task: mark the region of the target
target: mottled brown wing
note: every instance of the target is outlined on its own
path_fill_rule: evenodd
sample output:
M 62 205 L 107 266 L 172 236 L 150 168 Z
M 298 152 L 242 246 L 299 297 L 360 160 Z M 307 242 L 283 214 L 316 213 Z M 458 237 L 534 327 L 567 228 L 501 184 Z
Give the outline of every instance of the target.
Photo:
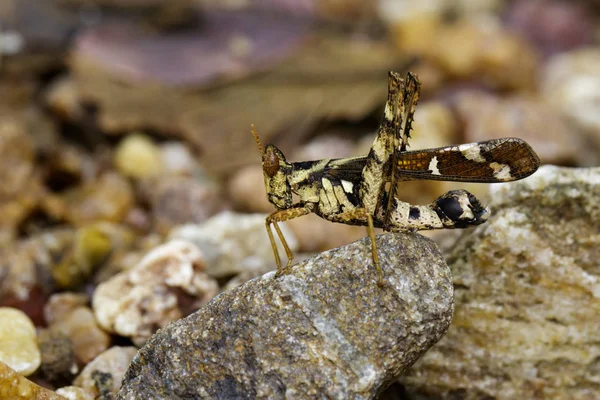
M 526 142 L 517 138 L 504 138 L 480 142 L 439 148 L 397 153 L 396 174 L 397 180 L 436 180 L 489 183 L 513 181 L 527 177 L 536 171 L 540 164 L 538 156 Z

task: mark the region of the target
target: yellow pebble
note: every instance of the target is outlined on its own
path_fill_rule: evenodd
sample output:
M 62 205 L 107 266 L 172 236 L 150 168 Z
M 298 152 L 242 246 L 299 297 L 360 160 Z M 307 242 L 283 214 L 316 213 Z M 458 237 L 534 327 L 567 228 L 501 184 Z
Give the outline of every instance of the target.
M 34 325 L 27 315 L 20 310 L 8 307 L 0 307 L 0 360 L 14 370 L 19 373 L 26 376 L 35 372 L 40 365 L 41 361 L 41 355 L 37 344 L 36 331 Z
M 115 152 L 114 159 L 114 163 L 117 169 L 124 175 L 134 178 L 141 178 L 155 176 L 159 174 L 163 168 L 163 163 L 159 147 L 147 136 L 140 134 L 131 134 L 121 141 Z

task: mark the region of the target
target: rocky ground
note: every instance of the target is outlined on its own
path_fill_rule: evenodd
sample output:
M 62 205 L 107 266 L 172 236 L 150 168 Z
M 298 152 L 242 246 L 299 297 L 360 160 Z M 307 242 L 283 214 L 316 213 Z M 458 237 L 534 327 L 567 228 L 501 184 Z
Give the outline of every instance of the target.
M 598 6 L 592 1 L 491 0 L 433 1 L 427 7 L 405 0 L 217 2 L 213 1 L 7 0 L 0 7 L 0 397 L 17 399 L 168 398 L 194 396 L 201 398 L 304 398 L 463 399 L 595 399 L 600 397 L 600 351 L 597 324 L 600 305 L 600 170 L 600 64 Z M 433 241 L 414 235 L 386 235 L 378 237 L 387 286 L 377 288 L 363 228 L 330 223 L 310 215 L 280 225 L 299 264 L 289 276 L 273 279 L 274 259 L 264 227 L 264 215 L 274 209 L 266 200 L 259 154 L 249 128 L 255 124 L 264 143 L 273 142 L 293 161 L 367 155 L 383 113 L 388 70 L 416 72 L 422 82 L 422 96 L 416 112 L 411 150 L 511 136 L 528 141 L 547 165 L 524 181 L 492 186 L 438 182 L 403 182 L 397 191 L 402 200 L 425 205 L 452 188 L 467 188 L 491 206 L 491 219 L 475 229 L 426 233 Z

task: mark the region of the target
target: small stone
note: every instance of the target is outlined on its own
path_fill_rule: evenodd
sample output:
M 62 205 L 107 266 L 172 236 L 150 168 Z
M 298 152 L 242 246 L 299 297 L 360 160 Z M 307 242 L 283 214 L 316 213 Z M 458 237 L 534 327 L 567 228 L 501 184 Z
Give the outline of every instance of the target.
M 39 204 L 44 193 L 39 174 L 35 168 L 35 151 L 33 142 L 27 131 L 24 122 L 0 111 L 0 232 L 8 238 L 15 238 L 18 226 L 35 208 Z
M 30 375 L 37 370 L 41 362 L 41 357 L 37 342 L 35 327 L 29 317 L 21 311 L 13 308 L 5 307 L 0 307 L 0 335 L 0 361 L 24 376 Z
M 353 156 L 354 147 L 354 142 L 348 138 L 341 137 L 341 134 L 333 134 L 329 133 L 320 135 L 306 143 L 291 154 L 290 160 L 306 161 L 313 160 L 317 160 L 327 158 L 331 158 L 333 159 Z
M 195 174 L 200 168 L 196 158 L 189 147 L 181 142 L 167 142 L 160 145 L 159 147 L 162 163 L 165 175 L 182 175 L 191 176 Z
M 86 366 L 75 380 L 73 385 L 83 388 L 87 393 L 91 394 L 96 398 L 114 398 L 121 385 L 122 380 L 126 370 L 137 351 L 136 347 L 122 347 L 114 346 L 101 354 Z
M 94 181 L 68 191 L 64 196 L 64 200 L 66 204 L 66 213 L 65 218 L 74 225 L 79 226 L 89 223 L 100 221 L 119 222 L 123 220 L 133 205 L 134 201 L 134 196 L 133 189 L 130 184 L 126 179 L 115 173 L 111 172 L 107 172 Z
M 595 47 L 589 47 L 558 55 L 549 60 L 542 75 L 541 88 L 543 99 L 566 115 L 580 127 L 585 129 L 596 138 L 596 143 L 600 146 L 600 51 Z
M 439 147 L 455 143 L 459 138 L 458 123 L 452 109 L 440 102 L 425 102 L 419 104 L 415 112 L 413 128 L 409 145 L 409 149 L 423 149 Z
M 401 380 L 407 389 L 407 398 L 454 398 L 459 392 L 462 399 L 593 399 L 600 393 L 599 364 L 600 357 L 598 319 L 600 312 L 600 205 L 600 168 L 563 168 L 543 165 L 534 175 L 518 182 L 492 186 L 491 216 L 487 223 L 466 232 L 455 244 L 446 257 L 452 270 L 455 288 L 456 309 L 453 322 L 445 337 L 417 362 Z
M 591 5 L 580 2 L 564 1 L 518 0 L 510 3 L 505 19 L 510 28 L 532 43 L 546 55 L 554 54 L 569 51 L 593 43 L 595 34 L 594 13 L 591 9 Z
M 0 361 L 0 398 L 14 400 L 29 400 L 33 399 L 40 400 L 66 400 L 65 398 L 52 391 L 37 385 L 13 370 L 7 365 Z
M 98 286 L 93 297 L 93 308 L 98 323 L 106 330 L 130 338 L 137 344 L 142 344 L 158 329 L 200 307 L 214 297 L 220 291 L 217 282 L 206 274 L 203 253 L 194 244 L 181 240 L 172 240 L 148 253 L 137 265 L 125 272 L 120 273 Z
M 224 277 L 237 274 L 246 270 L 260 269 L 265 265 L 274 265 L 274 258 L 272 248 L 265 227 L 266 214 L 243 214 L 228 212 L 222 212 L 200 225 L 184 225 L 173 230 L 168 236 L 172 239 L 182 239 L 192 242 L 201 249 L 205 260 L 207 273 L 213 277 Z M 292 232 L 283 224 L 279 224 L 290 248 L 293 252 L 298 250 L 298 243 Z M 285 258 L 285 251 L 277 239 L 278 253 Z
M 498 87 L 513 89 L 530 89 L 534 87 L 537 70 L 537 55 L 534 49 L 517 36 L 502 29 L 499 21 L 490 16 L 486 19 L 470 21 L 461 21 L 445 27 L 440 30 L 433 57 L 451 76 L 460 77 L 474 77 L 479 74 L 484 81 Z
M 56 260 L 61 258 L 72 243 L 74 232 L 70 229 L 55 229 L 46 231 L 14 243 L 11 247 L 0 253 L 0 276 L 4 278 L 0 280 L 0 305 L 21 309 L 33 320 L 36 325 L 43 324 L 43 307 L 47 297 L 54 287 L 51 275 L 51 270 Z
M 216 183 L 205 177 L 198 178 L 182 176 L 168 176 L 170 177 L 159 178 L 158 182 L 150 182 L 149 194 L 156 231 L 166 234 L 172 227 L 182 224 L 192 222 L 199 223 L 203 222 L 224 208 L 224 202 L 220 194 L 220 190 Z
M 62 396 L 69 400 L 94 400 L 95 396 L 91 393 L 86 391 L 82 388 L 75 386 L 67 386 L 57 389 L 56 392 L 57 394 Z
M 50 382 L 64 384 L 71 381 L 75 375 L 79 370 L 73 349 L 73 343 L 66 334 L 49 329 L 44 329 L 39 332 L 39 343 L 42 361 L 40 369 L 43 377 Z
M 134 133 L 127 136 L 120 142 L 115 151 L 114 158 L 115 167 L 124 175 L 133 178 L 142 178 L 155 176 L 161 173 L 163 169 L 163 165 L 161 153 L 159 147 L 147 136 L 138 133 Z
M 305 36 L 307 22 L 291 18 L 269 18 L 265 15 L 246 12 L 235 12 L 217 13 L 206 10 L 202 14 L 202 24 L 188 29 L 183 29 L 174 34 L 157 34 L 134 24 L 114 21 L 109 24 L 99 24 L 78 33 L 72 50 L 71 63 L 76 72 L 87 74 L 91 71 L 100 71 L 105 75 L 116 77 L 118 81 L 127 81 L 130 88 L 136 84 L 146 86 L 150 83 L 163 93 L 168 86 L 191 87 L 203 87 L 216 83 L 243 77 L 259 70 L 263 70 L 294 53 Z M 197 14 L 192 11 L 183 10 L 183 15 L 189 17 Z M 166 17 L 165 12 L 159 12 L 157 16 Z M 251 47 L 252 51 L 238 51 Z M 165 5 L 173 2 L 160 1 Z M 246 46 L 234 45 L 241 42 Z
M 44 307 L 44 314 L 45 320 L 48 325 L 51 325 L 62 320 L 75 309 L 81 306 L 84 306 L 89 303 L 90 299 L 88 295 L 83 293 L 67 292 L 62 292 L 51 295 Z
M 273 272 L 222 294 L 195 314 L 171 324 L 152 337 L 131 363 L 119 393 L 118 399 L 199 397 L 206 398 L 373 398 L 400 375 L 424 352 L 443 335 L 450 323 L 453 309 L 451 274 L 441 254 L 430 240 L 416 234 L 386 234 L 377 237 L 380 261 L 384 272 L 385 287 L 377 287 L 377 275 L 372 263 L 371 245 L 368 238 L 321 254 L 294 266 L 290 274 L 276 278 Z
M 255 212 L 264 213 L 274 211 L 274 206 L 269 202 L 265 191 L 263 170 L 259 161 L 256 165 L 249 165 L 238 170 L 235 173 L 228 182 L 228 194 L 233 204 L 234 209 L 238 211 L 249 212 Z
M 436 63 L 451 77 L 466 78 L 474 78 L 494 87 L 510 89 L 532 89 L 536 82 L 535 78 L 537 71 L 537 54 L 534 48 L 518 36 L 503 28 L 498 17 L 490 13 L 481 13 L 460 17 L 452 22 L 445 22 L 444 10 L 446 6 L 432 7 L 429 2 L 422 5 L 398 7 L 399 2 L 388 8 L 401 11 L 397 19 L 387 14 L 386 19 L 391 20 L 393 39 L 404 54 L 411 54 Z M 385 4 L 392 5 L 388 0 Z
M 62 318 L 50 325 L 50 329 L 54 332 L 59 332 L 69 338 L 72 344 L 74 352 L 77 358 L 81 363 L 86 364 L 108 348 L 110 344 L 110 336 L 100 328 L 91 309 L 86 306 L 79 306 L 64 315 Z
M 109 234 L 102 229 L 100 225 L 90 225 L 78 229 L 75 235 L 73 247 L 68 256 L 63 258 L 63 260 L 52 269 L 52 274 L 55 281 L 61 288 L 72 288 L 77 286 L 86 281 L 92 274 L 97 266 L 108 257 L 113 248 Z

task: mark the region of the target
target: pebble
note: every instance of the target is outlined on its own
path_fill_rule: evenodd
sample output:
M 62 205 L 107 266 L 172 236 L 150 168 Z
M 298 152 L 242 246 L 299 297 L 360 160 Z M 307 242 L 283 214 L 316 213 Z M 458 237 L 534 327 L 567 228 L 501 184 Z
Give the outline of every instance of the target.
M 324 133 L 312 139 L 307 143 L 301 146 L 290 155 L 290 160 L 305 161 L 325 159 L 333 159 L 354 156 L 354 152 L 355 148 L 354 141 L 349 138 L 342 136 L 342 133 L 338 134 Z
M 205 271 L 205 260 L 202 251 L 192 243 L 182 240 L 172 240 L 149 252 L 137 265 L 125 272 L 120 273 L 99 285 L 94 293 L 93 300 L 93 308 L 98 324 L 107 331 L 131 338 L 135 344 L 141 345 L 158 329 L 200 307 L 214 297 L 220 291 L 216 281 L 208 276 Z
M 43 308 L 48 295 L 54 288 L 51 274 L 51 270 L 55 262 L 59 260 L 72 243 L 73 239 L 73 230 L 66 228 L 46 230 L 42 233 L 18 241 L 5 251 L 0 252 L 0 273 L 3 279 L 0 280 L 0 305 L 14 307 L 22 310 L 38 325 L 43 324 Z
M 269 213 L 275 211 L 274 207 L 268 200 L 264 184 L 264 177 L 261 163 L 254 165 L 250 165 L 241 168 L 235 172 L 233 176 L 229 179 L 227 186 L 228 197 L 231 199 L 233 208 L 237 211 L 241 212 L 256 213 Z
M 195 174 L 200 168 L 196 158 L 189 147 L 184 143 L 180 142 L 170 141 L 159 145 L 160 154 L 165 175 L 178 175 L 191 176 Z
M 155 231 L 165 234 L 172 228 L 183 223 L 201 223 L 225 208 L 226 204 L 220 194 L 220 189 L 217 184 L 206 177 L 166 176 L 151 184 L 147 189 L 151 203 Z
M 73 384 L 85 390 L 86 393 L 93 395 L 93 398 L 114 398 L 118 391 L 125 373 L 132 359 L 137 352 L 137 348 L 133 347 L 124 347 L 114 346 L 101 354 L 88 364 L 84 368 L 74 381 Z
M 72 292 L 59 292 L 61 293 L 56 293 L 50 296 L 44 307 L 44 315 L 46 323 L 50 325 L 65 319 L 65 317 L 75 309 L 81 306 L 84 306 L 90 302 L 90 298 L 87 294 Z
M 33 399 L 40 400 L 65 400 L 65 398 L 48 389 L 39 386 L 12 369 L 4 363 L 0 361 L 0 398 L 14 400 L 29 400 Z
M 79 371 L 73 348 L 73 343 L 66 334 L 50 329 L 43 329 L 39 331 L 38 339 L 42 359 L 40 368 L 41 374 L 46 380 L 52 383 L 62 383 L 71 382 L 73 378 Z
M 35 327 L 27 315 L 21 311 L 10 307 L 0 307 L 0 335 L 0 360 L 18 373 L 27 376 L 35 372 L 41 364 L 41 355 L 38 346 Z
M 536 49 L 516 35 L 503 28 L 500 19 L 491 13 L 480 13 L 462 16 L 451 22 L 445 21 L 442 8 L 436 9 L 426 5 L 422 7 L 406 7 L 413 9 L 402 14 L 400 18 L 391 18 L 392 36 L 400 51 L 434 62 L 451 78 L 475 78 L 495 88 L 532 90 L 535 86 L 538 65 Z
M 0 241 L 9 241 L 17 235 L 16 229 L 19 223 L 28 216 L 31 211 L 37 206 L 43 195 L 43 189 L 41 185 L 40 176 L 35 169 L 35 160 L 34 145 L 26 130 L 25 124 L 10 115 L 0 115 L 0 232 L 7 237 Z
M 72 344 L 74 352 L 77 358 L 81 363 L 86 364 L 109 347 L 111 340 L 109 334 L 100 328 L 95 318 L 93 311 L 88 306 L 79 306 L 67 313 L 57 321 L 50 325 L 50 329 L 55 332 L 59 332 L 68 337 Z
M 67 386 L 57 389 L 56 392 L 59 396 L 60 395 L 69 400 L 94 400 L 95 396 L 92 393 L 88 392 L 82 388 L 75 386 Z
M 262 269 L 266 265 L 275 266 L 272 248 L 265 227 L 266 214 L 243 214 L 226 211 L 220 213 L 204 223 L 199 225 L 184 225 L 173 230 L 168 236 L 172 239 L 182 239 L 192 242 L 202 251 L 206 265 L 206 272 L 213 277 L 223 277 L 235 275 L 246 270 Z M 284 222 L 280 226 L 283 234 L 292 252 L 298 251 L 298 241 Z M 281 256 L 285 258 L 285 252 L 282 245 L 277 241 L 278 251 Z
M 580 127 L 583 128 L 595 138 L 597 146 L 600 145 L 600 49 L 596 47 L 588 47 L 557 55 L 549 59 L 542 74 L 541 89 L 543 99 L 567 116 Z
M 114 154 L 114 165 L 122 174 L 131 178 L 143 178 L 155 176 L 161 173 L 163 169 L 162 155 L 158 146 L 152 139 L 145 135 L 138 133 L 134 133 L 125 137 L 118 145 Z
M 65 218 L 74 225 L 79 226 L 99 221 L 120 222 L 124 220 L 134 203 L 134 194 L 132 186 L 125 178 L 118 174 L 113 172 L 108 172 L 101 175 L 97 180 L 82 185 L 70 190 L 63 195 L 63 199 L 66 211 Z
M 373 398 L 392 382 L 424 352 L 442 337 L 451 320 L 453 308 L 453 291 L 450 272 L 435 244 L 422 236 L 413 234 L 388 234 L 377 237 L 381 264 L 385 275 L 385 287 L 377 287 L 377 275 L 372 263 L 370 242 L 368 238 L 305 260 L 293 268 L 291 274 L 276 278 L 272 272 L 222 294 L 192 316 L 172 323 L 151 338 L 133 360 L 119 392 L 119 399 L 158 398 L 182 398 L 191 395 L 208 398 Z
M 69 338 L 73 346 L 74 351 L 77 358 L 81 363 L 86 364 L 108 348 L 110 344 L 110 336 L 100 328 L 92 311 L 87 305 L 89 302 L 89 296 L 81 293 L 64 292 L 53 294 L 50 298 L 44 308 L 44 313 L 50 329 L 54 332 L 59 332 Z
M 57 285 L 63 288 L 74 288 L 87 281 L 94 271 L 97 266 L 107 258 L 113 249 L 111 238 L 108 233 L 103 230 L 100 225 L 88 225 L 78 229 L 75 234 L 74 242 L 70 252 L 56 265 L 52 268 L 52 275 Z
M 582 2 L 564 1 L 518 0 L 510 3 L 504 19 L 510 28 L 524 38 L 533 43 L 543 54 L 548 55 L 569 51 L 593 43 L 596 30 L 594 22 L 594 13 L 591 9 L 591 5 Z

